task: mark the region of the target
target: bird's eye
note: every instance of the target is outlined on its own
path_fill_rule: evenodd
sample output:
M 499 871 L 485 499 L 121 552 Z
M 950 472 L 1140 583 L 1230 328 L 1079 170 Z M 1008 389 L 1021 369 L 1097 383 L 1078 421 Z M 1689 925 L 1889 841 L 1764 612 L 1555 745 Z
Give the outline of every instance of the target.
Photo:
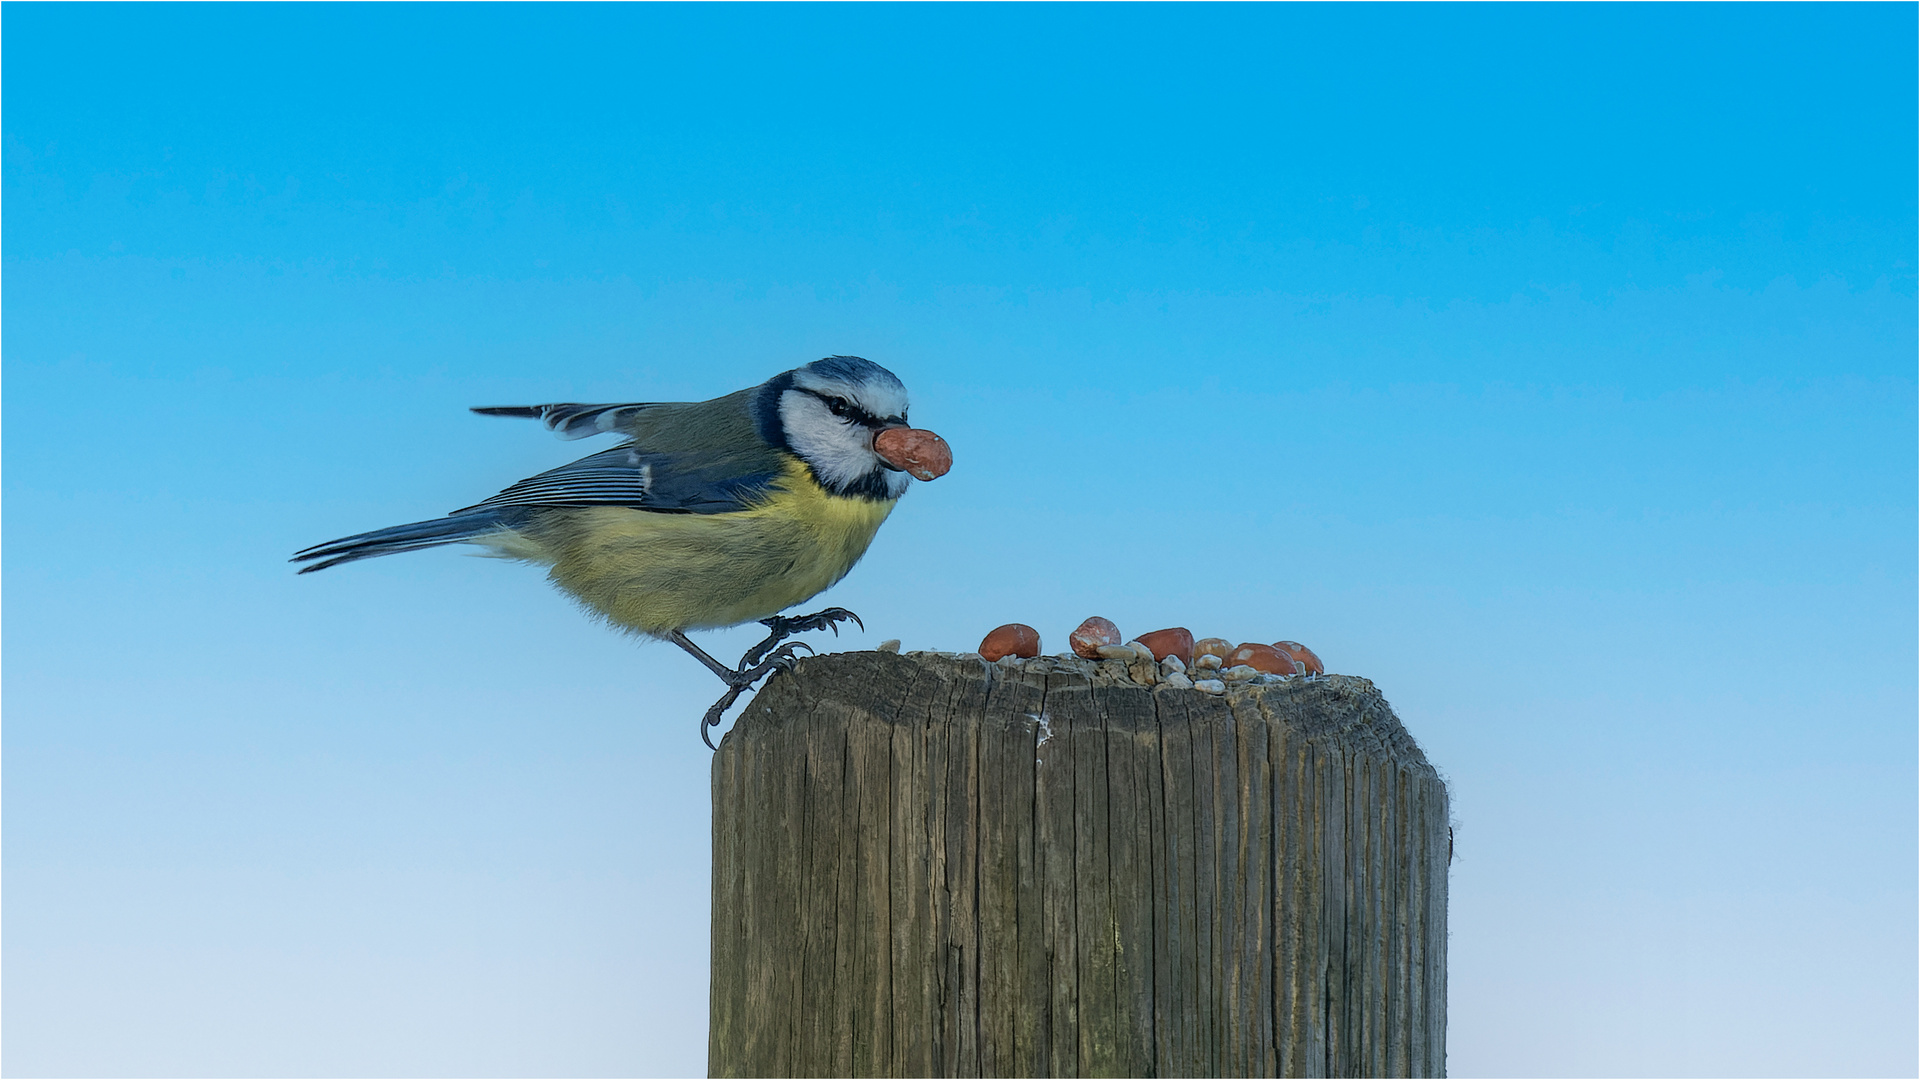
M 846 399 L 839 397 L 832 397 L 825 400 L 829 409 L 835 416 L 845 417 L 850 412 L 850 406 Z

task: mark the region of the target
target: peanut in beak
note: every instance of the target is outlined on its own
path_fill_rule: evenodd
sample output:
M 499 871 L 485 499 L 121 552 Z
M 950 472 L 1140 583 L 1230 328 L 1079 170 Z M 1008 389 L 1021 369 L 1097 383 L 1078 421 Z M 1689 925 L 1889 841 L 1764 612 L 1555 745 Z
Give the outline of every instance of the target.
M 947 473 L 952 465 L 951 451 L 945 440 L 935 433 L 924 429 L 902 428 L 890 428 L 875 435 L 873 442 L 875 452 L 891 465 L 922 481 L 929 481 Z

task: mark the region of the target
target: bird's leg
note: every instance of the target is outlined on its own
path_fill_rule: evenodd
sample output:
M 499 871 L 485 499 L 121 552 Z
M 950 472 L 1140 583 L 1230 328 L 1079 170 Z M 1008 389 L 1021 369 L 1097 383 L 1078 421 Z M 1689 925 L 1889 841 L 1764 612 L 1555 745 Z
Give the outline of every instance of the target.
M 743 662 L 741 669 L 730 671 L 720 675 L 729 687 L 719 700 L 707 710 L 701 721 L 700 732 L 703 740 L 710 749 L 716 749 L 709 734 L 710 730 L 719 724 L 726 710 L 745 692 L 750 689 L 761 679 L 777 670 L 785 670 L 795 661 L 798 649 L 813 650 L 803 642 L 790 642 L 781 646 L 759 663 L 749 666 Z M 717 675 L 726 669 L 715 665 Z
M 735 671 L 712 657 L 678 630 L 669 632 L 668 638 L 686 651 L 724 681 L 731 685 Z
M 671 631 L 667 636 L 710 670 L 728 686 L 727 692 L 703 715 L 700 730 L 703 741 L 713 750 L 710 730 L 719 723 L 723 714 L 738 698 L 761 679 L 777 670 L 785 670 L 795 661 L 799 649 L 813 650 L 803 642 L 780 643 L 793 633 L 832 627 L 837 634 L 837 623 L 849 619 L 864 627 L 855 613 L 835 607 L 810 615 L 792 618 L 777 616 L 761 621 L 772 630 L 767 638 L 747 652 L 737 668 L 729 668 L 712 657 L 679 631 Z
M 768 655 L 765 651 L 772 642 L 764 642 L 748 653 L 738 668 L 730 668 L 712 657 L 678 630 L 667 633 L 667 638 L 687 651 L 730 687 L 747 688 L 766 675 L 791 663 L 796 657 L 794 650 L 802 648 L 812 649 L 803 642 L 792 642 L 781 646 Z
M 711 749 L 715 749 L 709 733 L 712 727 L 716 726 L 727 709 L 763 675 L 772 669 L 771 663 L 763 670 L 749 668 L 744 670 L 730 668 L 712 657 L 678 630 L 668 633 L 667 638 L 687 652 L 711 671 L 727 685 L 727 690 L 719 700 L 707 710 L 701 721 L 700 732 L 703 741 Z M 789 654 L 783 649 L 780 659 L 785 660 Z

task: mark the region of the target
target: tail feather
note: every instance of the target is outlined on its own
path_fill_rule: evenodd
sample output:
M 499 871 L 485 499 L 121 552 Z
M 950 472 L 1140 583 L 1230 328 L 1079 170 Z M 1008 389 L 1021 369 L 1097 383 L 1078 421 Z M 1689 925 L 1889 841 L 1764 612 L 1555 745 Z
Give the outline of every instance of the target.
M 311 563 L 298 572 L 307 573 L 351 561 L 454 543 L 512 527 L 523 514 L 515 512 L 515 508 L 459 513 L 442 518 L 388 527 L 319 544 L 295 553 L 289 561 Z

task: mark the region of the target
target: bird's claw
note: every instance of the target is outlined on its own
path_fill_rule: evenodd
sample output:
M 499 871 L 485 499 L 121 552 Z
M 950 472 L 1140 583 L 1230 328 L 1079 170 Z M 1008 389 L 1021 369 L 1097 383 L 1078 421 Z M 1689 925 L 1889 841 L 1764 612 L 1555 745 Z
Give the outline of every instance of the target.
M 743 669 L 756 664 L 784 639 L 798 633 L 829 628 L 838 636 L 838 622 L 851 620 L 864 631 L 864 624 L 856 614 L 844 608 L 833 607 L 808 615 L 795 617 L 775 616 L 759 621 L 770 629 L 768 637 L 748 652 L 741 663 Z
M 744 680 L 748 685 L 776 672 L 790 671 L 798 661 L 797 650 L 804 649 L 811 655 L 816 651 L 805 642 L 788 642 L 781 645 L 765 658 L 741 674 Z
M 710 730 L 719 724 L 726 710 L 744 693 L 761 680 L 775 674 L 790 672 L 797 664 L 799 648 L 813 654 L 813 648 L 804 642 L 788 642 L 775 649 L 772 654 L 753 666 L 737 671 L 727 679 L 728 689 L 723 695 L 703 716 L 700 731 L 703 740 L 710 749 L 717 749 L 711 739 Z
M 711 738 L 710 731 L 719 724 L 724 713 L 746 688 L 746 684 L 730 686 L 726 693 L 703 715 L 700 732 L 703 741 L 712 751 L 717 749 Z
M 809 615 L 792 617 L 776 616 L 759 621 L 782 636 L 809 630 L 833 629 L 837 635 L 837 622 L 851 620 L 864 630 L 864 625 L 857 614 L 847 609 L 835 606 Z

